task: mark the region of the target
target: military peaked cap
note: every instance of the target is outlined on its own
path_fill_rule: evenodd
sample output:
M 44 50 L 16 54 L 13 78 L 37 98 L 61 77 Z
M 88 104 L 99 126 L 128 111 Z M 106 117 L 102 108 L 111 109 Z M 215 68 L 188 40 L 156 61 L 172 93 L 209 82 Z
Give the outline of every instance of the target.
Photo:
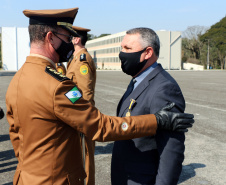
M 72 30 L 72 25 L 76 16 L 77 12 L 78 12 L 78 8 L 72 8 L 70 9 L 64 9 L 46 10 L 25 10 L 23 11 L 24 15 L 30 18 L 29 24 L 32 25 L 56 25 L 60 26 L 70 32 L 70 34 L 74 36 L 78 36 L 77 32 L 73 29 Z
M 77 32 L 88 32 L 92 30 L 89 29 L 76 26 L 72 26 L 73 30 L 75 30 Z

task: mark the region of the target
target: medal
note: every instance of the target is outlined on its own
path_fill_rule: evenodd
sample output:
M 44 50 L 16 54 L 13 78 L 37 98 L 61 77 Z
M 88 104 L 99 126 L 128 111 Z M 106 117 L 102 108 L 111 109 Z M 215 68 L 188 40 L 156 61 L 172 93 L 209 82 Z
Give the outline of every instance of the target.
M 131 115 L 131 110 L 133 106 L 136 101 L 134 99 L 130 99 L 131 103 L 130 101 L 130 106 L 129 106 L 127 114 L 126 112 L 126 117 L 132 116 Z
M 126 114 L 126 117 L 129 117 L 131 114 L 129 110 Z

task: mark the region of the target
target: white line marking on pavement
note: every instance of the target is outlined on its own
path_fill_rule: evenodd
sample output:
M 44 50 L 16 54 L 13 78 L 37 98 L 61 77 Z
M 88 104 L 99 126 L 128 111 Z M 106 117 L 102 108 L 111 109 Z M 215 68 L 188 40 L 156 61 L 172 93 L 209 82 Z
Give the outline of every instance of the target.
M 188 104 L 197 106 L 205 108 L 212 109 L 220 111 L 226 112 L 226 110 L 224 109 L 215 108 L 210 106 L 203 105 L 191 103 L 190 102 L 186 102 L 186 104 Z

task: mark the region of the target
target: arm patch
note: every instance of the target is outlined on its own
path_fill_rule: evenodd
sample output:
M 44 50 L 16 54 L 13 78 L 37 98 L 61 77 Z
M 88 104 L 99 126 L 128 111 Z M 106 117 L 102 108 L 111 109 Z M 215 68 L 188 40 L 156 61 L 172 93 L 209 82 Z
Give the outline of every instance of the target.
M 82 95 L 76 86 L 74 86 L 71 90 L 66 93 L 65 94 L 65 95 L 73 104 L 82 97 Z
M 54 69 L 53 69 L 48 66 L 47 66 L 45 70 L 46 74 L 47 73 L 56 79 L 61 82 L 66 80 L 70 80 L 70 79 L 58 72 Z

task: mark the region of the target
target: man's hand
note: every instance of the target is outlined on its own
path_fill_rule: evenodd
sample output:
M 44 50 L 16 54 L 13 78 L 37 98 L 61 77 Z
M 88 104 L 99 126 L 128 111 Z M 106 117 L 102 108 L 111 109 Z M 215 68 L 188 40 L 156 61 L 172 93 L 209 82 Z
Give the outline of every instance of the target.
M 189 130 L 186 128 L 192 127 L 192 125 L 194 122 L 194 116 L 193 114 L 181 113 L 169 112 L 175 105 L 175 103 L 172 103 L 166 106 L 156 113 L 155 114 L 157 120 L 158 128 L 161 129 L 176 131 L 182 132 L 186 132 Z

